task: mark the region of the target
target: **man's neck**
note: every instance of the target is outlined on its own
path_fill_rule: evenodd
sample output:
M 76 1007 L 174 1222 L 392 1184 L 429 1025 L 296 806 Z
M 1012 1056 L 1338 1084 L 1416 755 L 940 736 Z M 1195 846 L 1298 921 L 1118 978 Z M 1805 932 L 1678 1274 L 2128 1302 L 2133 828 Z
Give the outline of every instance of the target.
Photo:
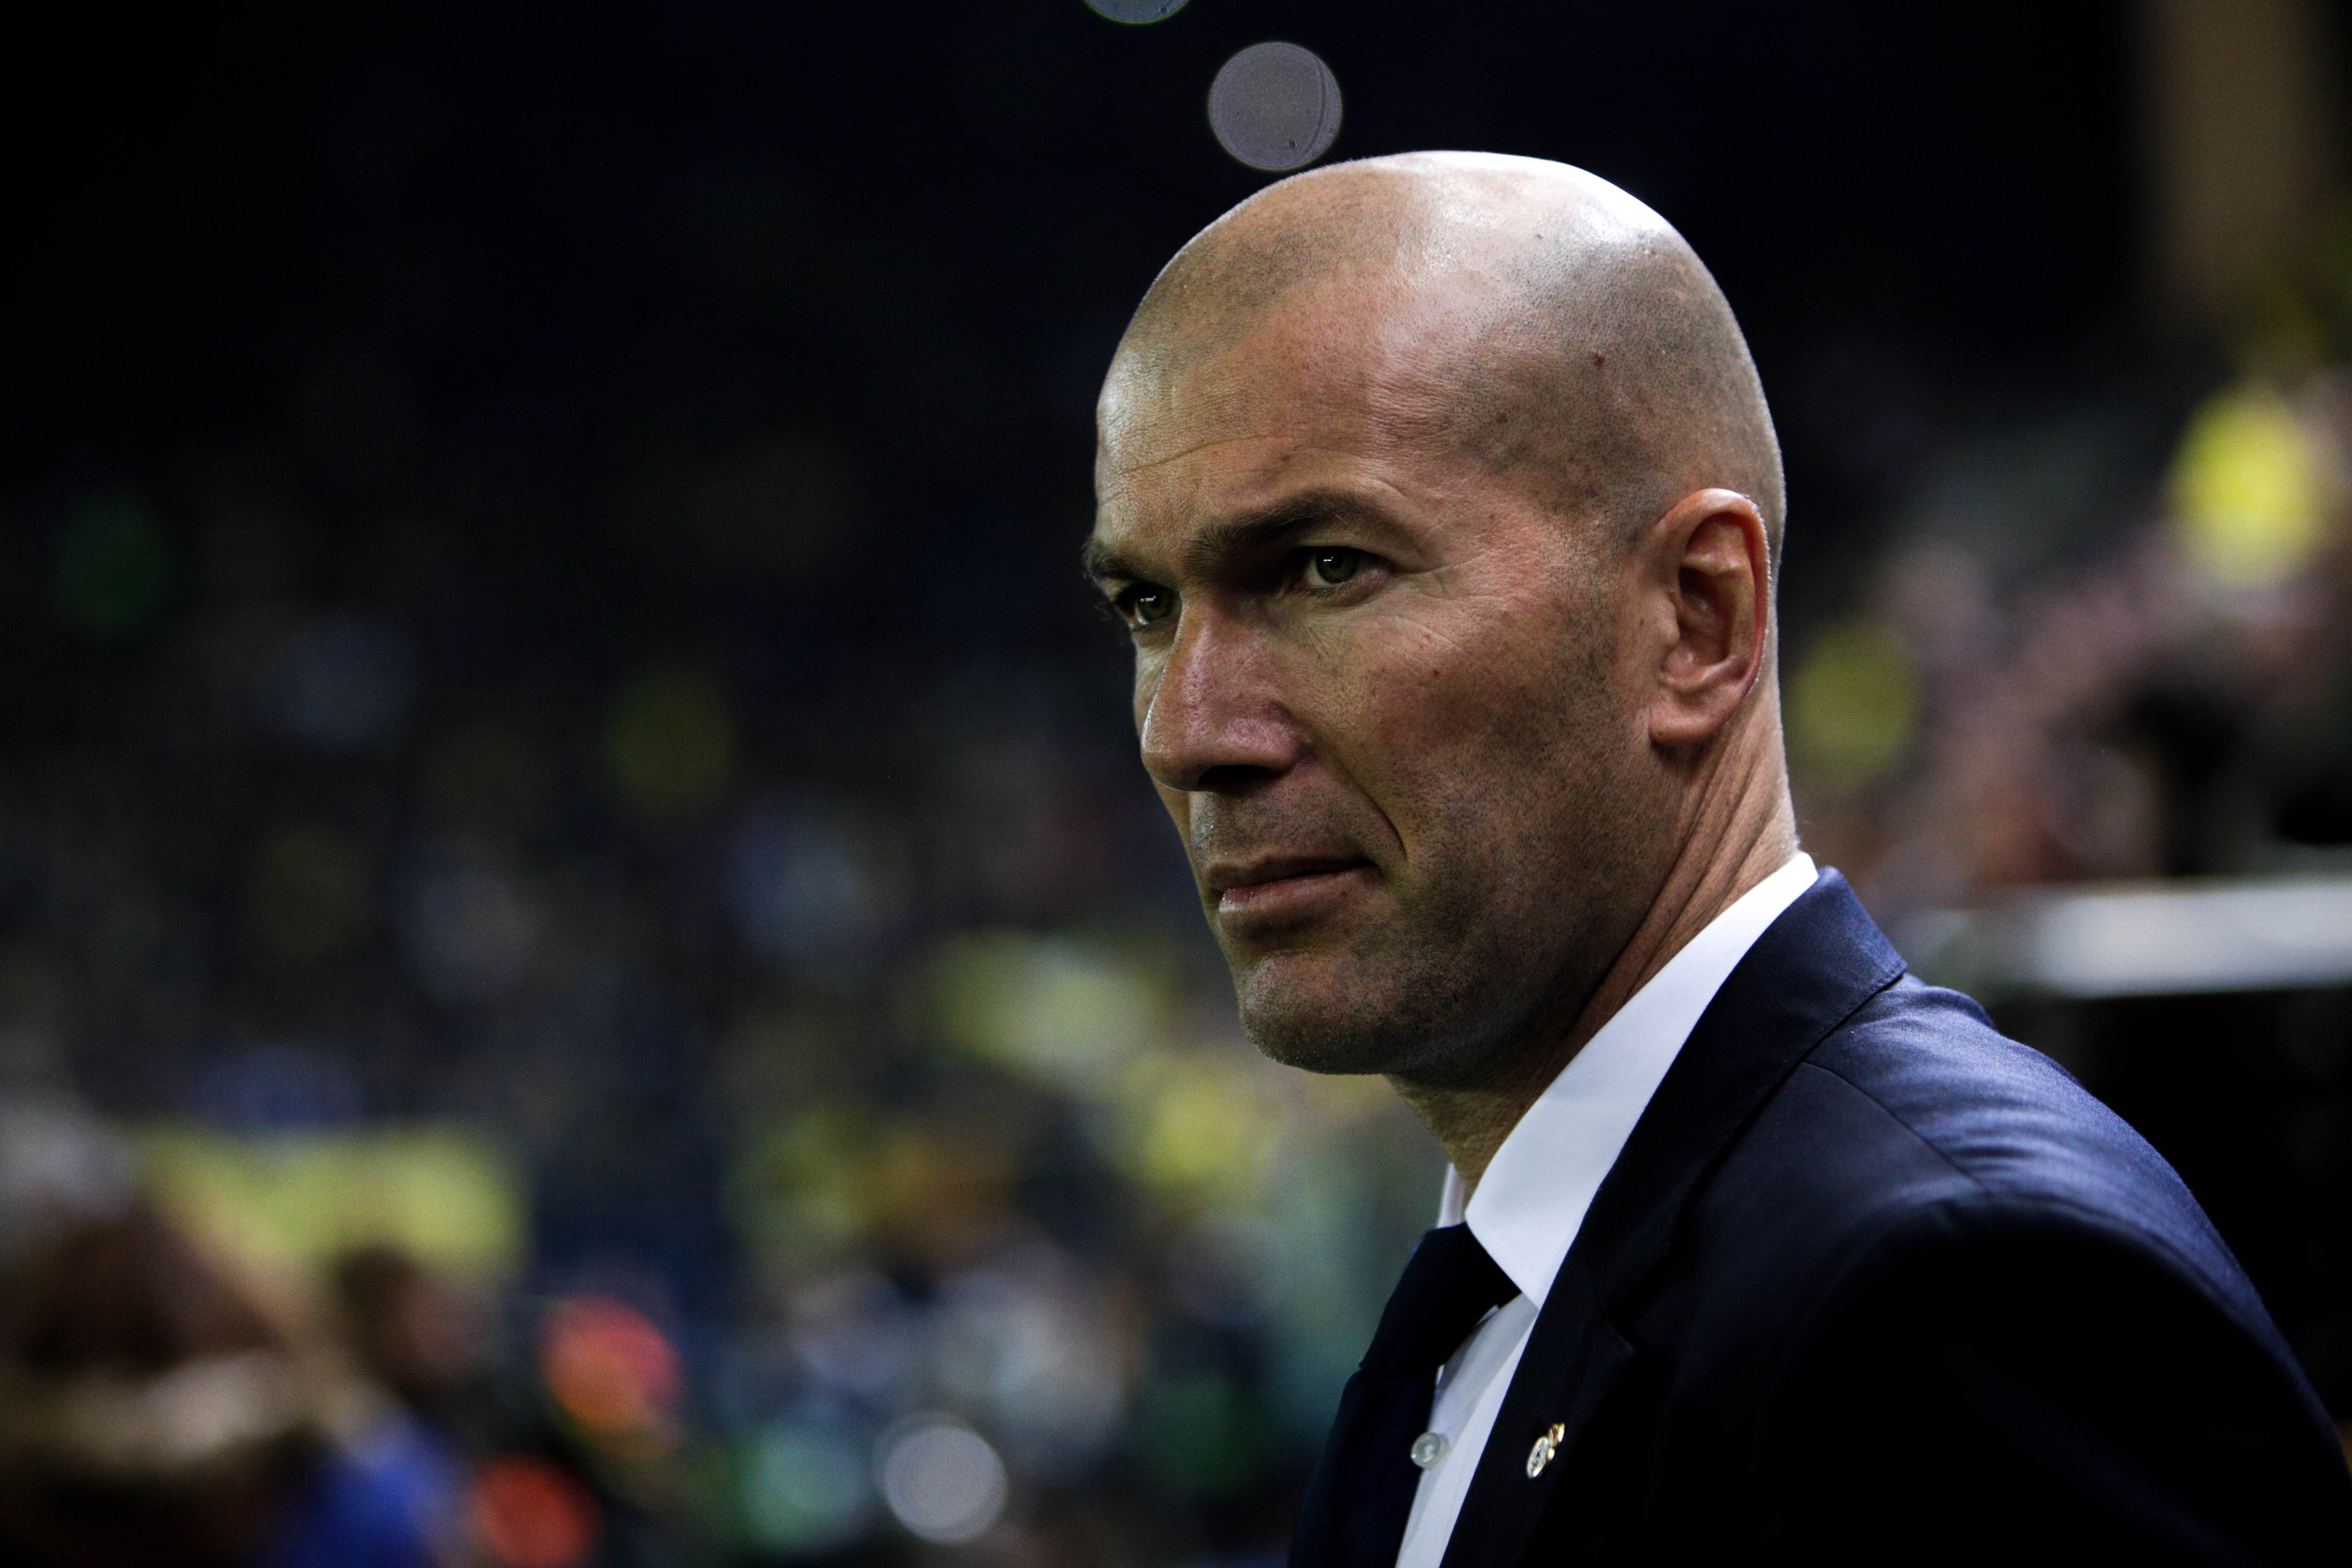
M 1784 774 L 1770 768 L 1750 774 L 1751 786 L 1712 827 L 1689 836 L 1648 910 L 1564 1032 L 1555 1024 L 1522 1048 L 1507 1053 L 1502 1068 L 1474 1084 L 1437 1087 L 1391 1078 L 1391 1085 L 1433 1131 L 1468 1190 L 1474 1190 L 1510 1131 L 1586 1043 L 1675 955 L 1727 908 L 1785 864 L 1797 851 L 1798 840 Z

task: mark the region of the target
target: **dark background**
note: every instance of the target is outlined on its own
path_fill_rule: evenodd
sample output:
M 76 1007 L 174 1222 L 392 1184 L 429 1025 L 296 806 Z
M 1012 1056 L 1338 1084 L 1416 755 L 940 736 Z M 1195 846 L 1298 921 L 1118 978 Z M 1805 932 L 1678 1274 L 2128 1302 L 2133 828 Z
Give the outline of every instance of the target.
M 1265 37 L 1308 41 L 1341 80 L 1347 112 L 1335 158 L 1422 147 L 1493 148 L 1575 162 L 1622 184 L 1682 226 L 1730 291 L 1784 413 L 1807 554 L 1825 564 L 1880 497 L 1848 458 L 1854 426 L 1896 413 L 1813 384 L 1862 353 L 1909 358 L 1948 396 L 2057 398 L 2138 349 L 2141 231 L 2131 34 L 2125 7 L 1218 5 L 1206 0 L 1158 26 L 1114 26 L 1076 4 L 914 8 L 410 9 L 398 16 L 120 18 L 13 55 L 9 478 L 24 499 L 99 481 L 180 489 L 202 454 L 268 448 L 332 528 L 386 506 L 461 510 L 471 551 L 499 561 L 528 606 L 603 624 L 572 646 L 628 648 L 700 634 L 702 595 L 648 594 L 635 568 L 680 542 L 617 528 L 606 492 L 655 448 L 726 443 L 789 421 L 832 430 L 872 484 L 872 523 L 830 568 L 836 582 L 867 581 L 887 554 L 970 540 L 950 607 L 898 592 L 838 606 L 824 639 L 1029 646 L 1053 636 L 1045 590 L 1085 514 L 1088 411 L 1100 364 L 1142 285 L 1199 225 L 1264 182 L 1219 151 L 1201 113 L 1207 79 L 1234 48 Z

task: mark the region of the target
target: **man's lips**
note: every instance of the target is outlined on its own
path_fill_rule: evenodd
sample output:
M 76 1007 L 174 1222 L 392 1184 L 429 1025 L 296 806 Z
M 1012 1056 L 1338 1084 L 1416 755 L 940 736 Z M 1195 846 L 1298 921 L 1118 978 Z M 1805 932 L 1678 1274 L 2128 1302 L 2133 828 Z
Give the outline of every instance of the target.
M 1373 868 L 1368 859 L 1350 856 L 1295 856 L 1268 858 L 1239 865 L 1211 866 L 1204 880 L 1218 896 L 1217 911 L 1223 918 L 1268 918 L 1303 915 L 1313 912 L 1316 906 L 1343 894 Z

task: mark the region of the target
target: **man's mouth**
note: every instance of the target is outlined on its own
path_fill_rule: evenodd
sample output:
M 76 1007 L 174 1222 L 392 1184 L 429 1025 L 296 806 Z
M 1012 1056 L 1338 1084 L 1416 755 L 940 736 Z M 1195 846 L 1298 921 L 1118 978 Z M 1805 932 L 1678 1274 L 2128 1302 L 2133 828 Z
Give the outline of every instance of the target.
M 1351 856 L 1279 856 L 1209 868 L 1205 881 L 1218 896 L 1216 910 L 1220 919 L 1250 921 L 1303 918 L 1319 911 L 1319 907 L 1347 893 L 1375 870 L 1370 860 Z

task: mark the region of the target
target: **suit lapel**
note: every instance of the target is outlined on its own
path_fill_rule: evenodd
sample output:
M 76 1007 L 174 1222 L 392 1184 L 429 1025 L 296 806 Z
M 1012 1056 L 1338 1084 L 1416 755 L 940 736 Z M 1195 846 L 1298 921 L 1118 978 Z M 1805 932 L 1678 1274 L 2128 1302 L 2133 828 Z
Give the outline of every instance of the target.
M 1583 1431 L 1634 1351 L 1608 1317 L 1610 1308 L 1664 1259 L 1683 1206 L 1737 1132 L 1798 1062 L 1866 1000 L 1899 977 L 1905 967 L 1835 870 L 1827 871 L 1759 938 L 1707 1006 L 1598 1192 L 1538 1317 L 1487 1443 L 1444 1558 L 1444 1568 L 1505 1568 L 1517 1563 Z M 1541 1442 L 1548 1450 L 1539 1465 L 1532 1450 Z

